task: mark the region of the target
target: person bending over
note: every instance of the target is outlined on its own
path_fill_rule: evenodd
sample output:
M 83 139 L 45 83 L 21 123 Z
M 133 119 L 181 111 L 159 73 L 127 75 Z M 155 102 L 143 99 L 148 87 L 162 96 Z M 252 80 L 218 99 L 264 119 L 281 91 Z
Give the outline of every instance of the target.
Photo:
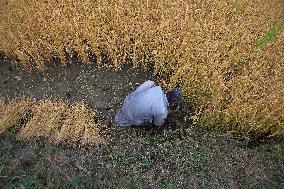
M 149 124 L 153 124 L 157 126 L 162 126 L 164 123 L 168 115 L 176 110 L 181 100 L 182 96 L 181 90 L 176 87 L 169 91 L 165 94 L 160 86 L 155 86 L 155 81 L 146 81 L 141 85 L 133 92 L 126 97 L 123 103 L 122 107 L 118 112 L 115 117 L 115 122 L 120 126 L 130 126 L 134 125 L 136 126 Z

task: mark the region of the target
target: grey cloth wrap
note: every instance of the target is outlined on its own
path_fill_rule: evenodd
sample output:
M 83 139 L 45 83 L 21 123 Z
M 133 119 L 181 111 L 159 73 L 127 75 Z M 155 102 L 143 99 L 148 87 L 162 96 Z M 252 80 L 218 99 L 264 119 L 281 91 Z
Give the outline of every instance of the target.
M 127 126 L 136 125 L 136 126 L 148 124 L 153 124 L 157 126 L 162 126 L 168 114 L 168 102 L 166 96 L 160 86 L 155 86 L 155 83 L 152 81 L 146 81 L 141 85 L 133 92 L 126 97 L 123 103 L 122 107 L 118 112 L 115 117 L 115 122 L 120 126 Z

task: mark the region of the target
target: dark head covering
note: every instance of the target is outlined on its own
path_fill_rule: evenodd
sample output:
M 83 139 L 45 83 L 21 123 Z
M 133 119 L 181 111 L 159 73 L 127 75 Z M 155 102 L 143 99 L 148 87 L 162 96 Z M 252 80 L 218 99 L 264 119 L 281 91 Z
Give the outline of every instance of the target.
M 174 87 L 176 88 L 174 88 L 166 93 L 167 99 L 169 103 L 175 104 L 180 102 L 182 98 L 182 93 L 180 89 L 181 88 Z

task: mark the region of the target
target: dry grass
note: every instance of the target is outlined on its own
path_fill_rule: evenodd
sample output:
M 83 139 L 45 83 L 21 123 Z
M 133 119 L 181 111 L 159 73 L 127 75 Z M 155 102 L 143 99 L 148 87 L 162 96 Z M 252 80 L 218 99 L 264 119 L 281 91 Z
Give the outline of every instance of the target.
M 21 140 L 25 139 L 36 138 L 40 138 L 52 143 L 58 144 L 77 145 L 93 145 L 97 144 L 101 141 L 101 137 L 99 136 L 97 127 L 99 123 L 94 123 L 94 118 L 95 114 L 85 106 L 80 104 L 76 105 L 69 106 L 61 102 L 57 102 L 48 100 L 46 101 L 41 101 L 35 105 L 32 109 L 32 117 L 29 121 L 20 131 L 17 138 Z
M 69 52 L 75 51 L 79 53 L 84 62 L 88 61 L 86 50 L 91 49 L 100 61 L 103 53 L 107 53 L 111 56 L 113 65 L 118 68 L 127 58 L 131 58 L 136 64 L 140 64 L 146 67 L 148 63 L 155 63 L 156 73 L 172 75 L 170 85 L 174 85 L 177 81 L 181 82 L 187 100 L 201 107 L 206 115 L 220 116 L 227 123 L 225 129 L 248 132 L 257 135 L 284 136 L 283 122 L 284 118 L 283 85 L 284 49 L 281 15 L 283 11 L 283 4 L 282 0 L 261 1 L 239 0 L 185 1 L 181 0 L 173 1 L 169 0 L 137 1 L 110 1 L 106 0 L 92 1 L 73 0 L 55 1 L 37 1 L 33 0 L 15 1 L 2 0 L 0 18 L 0 49 L 12 57 L 19 58 L 27 66 L 34 64 L 39 69 L 45 69 L 44 60 L 50 59 L 55 55 L 64 60 L 64 49 Z
M 25 119 L 26 115 L 32 104 L 32 101 L 29 99 L 23 99 L 21 100 L 14 101 L 7 103 L 5 103 L 4 100 L 0 100 L 0 134 L 4 132 L 7 129 L 17 125 L 18 124 L 24 119 Z

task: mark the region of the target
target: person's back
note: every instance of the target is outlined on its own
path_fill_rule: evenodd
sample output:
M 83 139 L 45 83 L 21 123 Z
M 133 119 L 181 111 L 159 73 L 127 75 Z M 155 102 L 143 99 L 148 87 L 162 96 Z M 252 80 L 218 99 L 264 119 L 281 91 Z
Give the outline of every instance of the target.
M 168 112 L 167 107 L 168 109 L 168 102 L 166 96 L 160 86 L 154 86 L 154 82 L 150 81 L 147 81 L 144 83 L 133 92 L 125 98 L 123 105 L 121 109 L 115 117 L 115 121 L 121 126 L 139 125 L 148 124 L 154 124 L 157 126 L 161 126 L 164 122 L 167 117 Z

